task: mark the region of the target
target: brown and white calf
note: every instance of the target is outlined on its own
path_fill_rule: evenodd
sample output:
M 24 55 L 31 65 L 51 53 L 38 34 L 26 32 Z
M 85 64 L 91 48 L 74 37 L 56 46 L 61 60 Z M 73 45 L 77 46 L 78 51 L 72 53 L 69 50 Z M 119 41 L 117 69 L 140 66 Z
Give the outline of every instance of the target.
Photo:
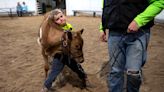
M 45 63 L 44 67 L 45 71 L 45 77 L 47 77 L 48 72 L 49 68 L 49 64 L 51 56 L 52 57 L 56 55 L 54 54 L 60 53 L 64 53 L 64 49 L 65 50 L 68 52 L 71 52 L 69 53 L 72 59 L 73 57 L 78 63 L 82 63 L 84 61 L 83 52 L 82 47 L 83 49 L 83 40 L 81 36 L 83 32 L 83 29 L 78 31 L 72 32 L 71 31 L 71 35 L 68 35 L 68 33 L 64 32 L 64 30 L 54 23 L 53 23 L 51 19 L 49 19 L 49 13 L 47 13 L 44 17 L 44 18 L 40 26 L 40 29 L 38 35 L 38 40 L 37 38 L 38 43 L 41 47 L 42 56 L 43 56 Z M 64 43 L 66 43 L 68 45 L 66 49 L 64 48 L 63 50 L 63 46 L 60 46 Z M 63 39 L 65 40 L 60 40 Z

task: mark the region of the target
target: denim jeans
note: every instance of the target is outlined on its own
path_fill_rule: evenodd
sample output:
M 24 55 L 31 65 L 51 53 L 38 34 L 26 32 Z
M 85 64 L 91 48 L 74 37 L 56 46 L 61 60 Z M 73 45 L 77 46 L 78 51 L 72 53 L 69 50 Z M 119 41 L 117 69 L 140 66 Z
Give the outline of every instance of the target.
M 124 89 L 123 88 L 125 83 L 124 82 L 124 74 L 126 70 L 127 79 L 126 86 L 127 92 L 139 92 L 139 90 L 141 83 L 141 69 L 144 64 L 145 64 L 147 53 L 147 46 L 149 41 L 150 35 L 150 29 L 146 29 L 144 30 L 139 30 L 138 32 L 134 33 L 129 33 L 123 34 L 111 31 L 109 33 L 108 42 L 108 46 L 110 57 L 110 73 L 108 77 L 109 88 L 109 92 L 123 92 Z
M 62 56 L 54 57 L 54 58 L 52 62 L 52 66 L 49 74 L 48 75 L 48 76 L 45 82 L 44 81 L 44 86 L 48 89 L 50 89 L 52 85 L 53 81 L 55 81 L 56 78 L 63 69 L 65 64 L 66 65 L 70 68 L 71 68 L 71 70 L 77 73 L 79 77 L 79 78 L 84 79 L 87 77 L 83 69 L 80 64 L 77 63 L 74 59 L 70 59 L 70 63 L 68 60 L 68 56 L 64 55 L 62 60 L 61 57 Z

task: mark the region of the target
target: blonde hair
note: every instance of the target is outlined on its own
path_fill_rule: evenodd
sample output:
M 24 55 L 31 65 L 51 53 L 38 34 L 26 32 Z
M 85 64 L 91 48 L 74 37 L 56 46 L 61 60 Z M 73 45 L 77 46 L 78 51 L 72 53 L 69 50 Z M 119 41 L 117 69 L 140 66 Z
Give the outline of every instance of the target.
M 53 20 L 56 19 L 57 15 L 61 13 L 62 14 L 64 13 L 59 9 L 55 9 L 51 11 L 50 14 L 49 18 Z

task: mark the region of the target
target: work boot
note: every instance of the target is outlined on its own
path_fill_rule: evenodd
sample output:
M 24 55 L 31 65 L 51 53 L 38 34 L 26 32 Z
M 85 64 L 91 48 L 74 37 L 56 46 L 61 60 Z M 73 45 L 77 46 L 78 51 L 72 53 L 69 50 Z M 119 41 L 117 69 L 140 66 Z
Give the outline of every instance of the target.
M 48 92 L 48 89 L 45 87 L 43 87 L 40 92 Z
M 52 88 L 48 90 L 46 87 L 43 87 L 41 90 L 41 92 L 59 92 L 57 90 Z

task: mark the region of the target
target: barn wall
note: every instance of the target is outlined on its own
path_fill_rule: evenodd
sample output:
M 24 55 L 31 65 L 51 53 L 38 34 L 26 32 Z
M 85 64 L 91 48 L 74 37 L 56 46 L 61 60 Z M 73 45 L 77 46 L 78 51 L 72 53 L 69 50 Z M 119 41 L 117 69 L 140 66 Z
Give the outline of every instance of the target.
M 73 10 L 86 10 L 97 11 L 101 11 L 102 9 L 101 10 L 102 6 L 102 0 L 66 0 L 66 13 L 68 16 L 72 16 L 73 14 Z
M 66 12 L 67 16 L 72 16 L 73 14 L 73 10 L 85 10 L 98 11 L 102 11 L 102 0 L 66 0 Z M 163 18 L 164 14 L 164 9 L 160 14 L 155 17 L 155 21 L 157 22 L 164 23 L 164 16 Z
M 164 23 L 164 9 L 160 14 L 155 17 L 155 22 Z

